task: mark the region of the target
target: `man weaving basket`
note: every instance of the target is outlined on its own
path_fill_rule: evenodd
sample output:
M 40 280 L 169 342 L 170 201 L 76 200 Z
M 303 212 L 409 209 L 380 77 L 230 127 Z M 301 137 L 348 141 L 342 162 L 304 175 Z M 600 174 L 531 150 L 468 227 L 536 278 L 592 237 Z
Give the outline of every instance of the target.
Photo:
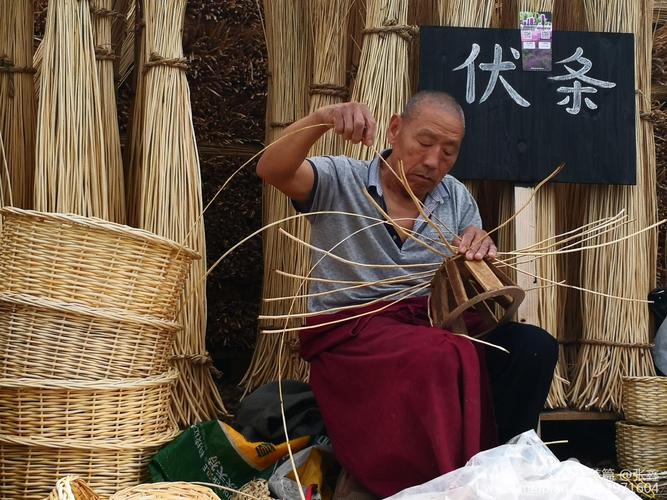
M 484 337 L 485 341 L 504 347 L 509 353 L 474 343 L 467 338 L 431 326 L 428 313 L 428 273 L 435 270 L 451 252 L 438 239 L 439 232 L 424 219 L 401 179 L 402 174 L 427 215 L 468 260 L 495 256 L 496 248 L 482 227 L 477 205 L 463 184 L 447 174 L 456 162 L 465 129 L 464 112 L 449 94 L 428 91 L 416 94 L 401 113 L 392 116 L 387 133 L 391 148 L 369 162 L 341 156 L 306 157 L 311 146 L 330 128 L 349 142 L 373 145 L 377 125 L 365 104 L 347 103 L 323 107 L 288 127 L 287 133 L 310 127 L 270 146 L 259 161 L 257 174 L 291 198 L 298 211 L 309 213 L 312 246 L 329 252 L 313 251 L 313 263 L 318 263 L 309 282 L 309 311 L 314 313 L 300 333 L 300 353 L 311 365 L 310 381 L 336 454 L 346 473 L 373 494 L 384 497 L 462 466 L 472 455 L 536 426 L 547 395 L 557 358 L 557 343 L 548 333 L 534 326 L 514 323 L 502 325 Z M 393 223 L 380 222 L 385 212 Z M 468 317 L 470 331 L 475 318 Z

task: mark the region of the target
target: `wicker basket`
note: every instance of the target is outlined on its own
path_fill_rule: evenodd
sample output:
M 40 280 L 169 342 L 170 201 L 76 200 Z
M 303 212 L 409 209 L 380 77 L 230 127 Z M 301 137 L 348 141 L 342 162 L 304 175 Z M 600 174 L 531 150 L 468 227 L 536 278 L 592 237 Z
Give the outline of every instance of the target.
M 639 426 L 622 422 L 616 422 L 616 444 L 618 464 L 622 469 L 637 469 L 657 471 L 667 470 L 667 426 Z
M 90 487 L 85 481 L 75 476 L 70 475 L 62 478 L 57 481 L 47 500 L 102 500 Z
M 198 254 L 172 241 L 145 231 L 97 219 L 71 215 L 38 212 L 7 207 L 0 209 L 3 220 L 0 241 L 0 292 L 29 295 L 71 303 L 77 303 L 96 308 L 123 310 L 173 321 L 177 314 L 185 280 L 189 272 L 192 261 L 199 258 Z
M 125 312 L 121 314 L 107 310 L 93 309 L 85 306 L 68 304 L 24 295 L 0 294 L 0 378 L 19 378 L 92 380 L 146 377 L 163 373 L 169 369 L 172 352 L 172 341 L 179 327 L 177 323 L 139 316 Z
M 43 500 L 49 493 L 58 479 L 69 474 L 75 475 L 86 481 L 95 492 L 106 497 L 119 490 L 139 484 L 147 479 L 146 467 L 159 448 L 174 439 L 178 433 L 176 429 L 161 437 L 150 441 L 125 442 L 126 448 L 114 448 L 114 444 L 96 444 L 84 449 L 68 446 L 62 441 L 53 445 L 32 444 L 28 439 L 25 444 L 4 443 L 0 438 L 0 491 L 3 499 L 36 499 Z
M 662 426 L 667 425 L 667 377 L 623 377 L 622 382 L 622 402 L 625 418 L 628 423 L 640 424 L 645 425 Z
M 190 499 L 195 500 L 202 499 L 219 500 L 219 498 L 209 487 L 182 482 L 164 482 L 160 483 L 146 484 L 124 489 L 111 496 L 110 500 L 181 500 Z
M 73 446 L 84 447 L 101 440 L 125 440 L 152 439 L 165 434 L 174 424 L 171 410 L 172 386 L 179 373 L 174 369 L 164 374 L 143 379 L 130 379 L 91 381 L 38 380 L 26 379 L 0 379 L 0 439 L 8 440 L 14 438 L 39 438 L 49 440 L 65 441 Z

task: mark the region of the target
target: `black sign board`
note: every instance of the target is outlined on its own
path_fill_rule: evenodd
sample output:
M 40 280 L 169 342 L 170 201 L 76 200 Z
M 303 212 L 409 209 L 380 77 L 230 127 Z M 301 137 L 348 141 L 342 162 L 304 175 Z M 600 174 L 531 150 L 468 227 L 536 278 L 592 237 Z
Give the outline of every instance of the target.
M 541 181 L 562 162 L 566 167 L 556 180 L 560 182 L 611 184 L 634 184 L 636 168 L 634 58 L 634 39 L 632 34 L 580 32 L 553 32 L 552 49 L 553 60 L 552 71 L 522 71 L 520 30 L 435 27 L 421 27 L 420 89 L 442 90 L 452 94 L 461 104 L 466 114 L 466 135 L 459 158 L 452 174 L 461 179 L 503 180 L 529 184 Z

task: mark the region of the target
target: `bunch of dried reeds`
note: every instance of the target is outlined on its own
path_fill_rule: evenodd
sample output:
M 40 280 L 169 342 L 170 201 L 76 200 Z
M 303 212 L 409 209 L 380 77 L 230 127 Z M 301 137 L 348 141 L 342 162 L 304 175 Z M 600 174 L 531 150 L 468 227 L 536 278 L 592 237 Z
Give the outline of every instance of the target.
M 654 32 L 653 44 L 652 77 L 652 99 L 663 100 L 667 100 L 667 25 L 662 26 Z
M 141 72 L 137 88 L 133 132 L 132 199 L 132 220 L 135 225 L 184 244 L 205 256 L 206 252 L 202 207 L 200 168 L 192 120 L 188 85 L 185 73 L 187 62 L 184 57 L 181 36 L 185 12 L 186 0 L 180 0 L 167 3 L 157 0 L 144 0 L 142 7 L 144 28 L 142 38 L 142 54 L 138 66 Z M 174 359 L 180 374 L 174 392 L 174 410 L 180 425 L 185 426 L 201 421 L 216 418 L 225 412 L 224 406 L 212 377 L 211 362 L 205 347 L 206 315 L 205 273 L 206 257 L 194 264 L 185 288 L 183 304 L 178 318 L 184 327 L 174 342 Z
M 312 46 L 310 23 L 311 2 L 304 0 L 266 0 L 264 4 L 265 26 L 269 71 L 266 138 L 268 144 L 279 136 L 286 126 L 307 114 L 310 100 L 308 85 L 311 80 Z M 280 342 L 277 336 L 264 335 L 260 331 L 251 363 L 242 381 L 248 392 L 260 385 L 277 379 L 280 369 L 284 378 L 306 380 L 308 375 L 308 366 L 299 356 L 295 348 L 297 336 L 292 333 L 282 352 L 278 352 Z M 308 265 L 310 257 L 307 250 L 281 237 L 277 227 L 272 227 L 264 236 L 263 244 L 264 258 L 264 278 L 262 295 L 264 299 L 291 294 L 293 284 L 283 276 L 276 274 L 274 270 L 279 269 L 300 274 Z M 293 214 L 294 210 L 289 199 L 272 185 L 265 185 L 263 193 L 263 222 L 267 224 Z M 309 227 L 305 220 L 291 219 L 282 226 L 291 233 L 297 234 L 305 240 L 309 240 Z M 273 315 L 285 312 L 283 304 L 262 301 L 261 313 Z M 305 311 L 306 301 L 300 301 L 295 309 L 300 312 Z M 260 321 L 260 328 L 270 326 L 265 322 Z M 319 22 L 330 22 L 323 18 L 319 18 Z M 283 366 L 278 366 L 278 358 Z
M 114 0 L 114 5 L 113 10 L 122 16 L 118 22 L 113 25 L 112 34 L 112 44 L 118 56 L 116 85 L 119 87 L 127 80 L 132 73 L 135 62 L 135 35 L 136 13 L 137 9 L 135 0 Z
M 587 220 L 597 220 L 621 209 L 627 209 L 633 221 L 617 227 L 615 232 L 599 235 L 594 241 L 601 242 L 620 237 L 652 223 L 656 218 L 655 175 L 655 161 L 652 123 L 639 117 L 650 112 L 652 20 L 646 13 L 652 10 L 653 0 L 584 0 L 589 29 L 597 31 L 629 32 L 635 34 L 637 128 L 637 177 L 635 186 L 612 186 L 578 187 L 586 193 L 582 198 Z M 592 408 L 619 410 L 621 406 L 621 376 L 653 376 L 654 368 L 649 351 L 650 321 L 648 308 L 636 302 L 609 300 L 598 296 L 584 295 L 582 299 L 583 337 L 574 373 L 570 396 L 573 405 L 579 408 Z M 602 290 L 613 295 L 626 295 L 637 299 L 645 298 L 655 283 L 656 239 L 653 233 L 646 233 L 631 242 L 623 241 L 613 253 L 606 247 L 591 250 L 582 256 L 581 282 L 584 287 Z
M 313 44 L 313 73 L 312 82 L 309 88 L 310 100 L 310 112 L 315 111 L 321 107 L 346 101 L 350 97 L 346 83 L 346 65 L 345 56 L 347 52 L 348 40 L 346 32 L 349 15 L 353 0 L 314 0 L 312 4 L 312 25 L 314 33 Z M 310 156 L 325 155 L 336 155 L 342 153 L 343 142 L 342 137 L 329 130 L 311 149 Z
M 366 18 L 363 42 L 358 70 L 352 93 L 352 100 L 365 103 L 378 123 L 378 130 L 375 144 L 378 149 L 383 149 L 386 145 L 386 128 L 393 113 L 402 109 L 412 93 L 410 61 L 411 42 L 418 32 L 418 28 L 407 24 L 408 16 L 408 3 L 397 0 L 368 0 L 366 4 Z M 346 155 L 361 159 L 369 159 L 373 157 L 373 151 L 362 144 L 347 143 L 345 149 Z
M 52 0 L 48 6 L 45 35 L 43 40 L 37 124 L 34 206 L 37 210 L 72 213 L 108 219 L 110 211 L 107 161 L 104 150 L 105 142 L 100 89 L 97 73 L 89 0 Z
M 108 173 L 108 193 L 110 206 L 109 220 L 118 223 L 125 223 L 126 219 L 124 179 L 116 100 L 114 74 L 114 63 L 116 56 L 112 42 L 112 26 L 121 14 L 112 10 L 113 0 L 95 0 L 91 5 L 91 11 L 93 18 L 93 29 L 102 111 L 102 117 L 104 136 L 104 152 Z
M 33 0 L 0 1 L 0 59 L 0 134 L 4 137 L 9 173 L 7 181 L 11 184 L 14 206 L 25 208 L 32 208 L 33 191 L 36 105 L 33 87 L 32 67 L 33 19 Z
M 9 172 L 4 149 L 4 145 L 1 132 L 0 135 L 0 207 L 6 204 L 12 205 L 12 198 L 11 187 L 9 177 Z M 0 230 L 2 226 L 2 220 L 0 217 Z

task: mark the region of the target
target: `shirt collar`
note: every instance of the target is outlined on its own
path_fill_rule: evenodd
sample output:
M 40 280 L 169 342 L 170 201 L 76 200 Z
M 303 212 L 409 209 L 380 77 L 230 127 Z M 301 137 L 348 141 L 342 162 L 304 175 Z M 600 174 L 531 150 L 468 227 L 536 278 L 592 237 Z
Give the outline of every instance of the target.
M 374 188 L 378 196 L 383 197 L 383 193 L 380 176 L 381 158 L 376 156 L 369 165 L 368 170 L 367 188 Z M 427 197 L 427 201 L 429 197 L 435 202 L 439 204 L 444 202 L 448 198 L 450 194 L 447 188 L 443 182 L 439 182 Z M 381 156 L 385 159 L 387 159 L 393 150 L 389 148 L 381 152 Z

